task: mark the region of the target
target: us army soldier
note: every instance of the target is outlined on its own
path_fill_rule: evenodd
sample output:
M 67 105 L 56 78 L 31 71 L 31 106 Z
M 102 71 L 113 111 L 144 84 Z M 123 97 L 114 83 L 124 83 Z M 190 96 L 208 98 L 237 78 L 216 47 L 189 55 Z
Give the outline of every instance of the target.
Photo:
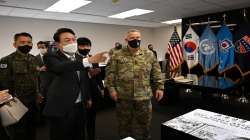
M 116 51 L 111 57 L 107 65 L 106 70 L 106 75 L 105 82 L 108 89 L 110 93 L 111 98 L 117 102 L 116 112 L 118 121 L 118 128 L 119 134 L 121 139 L 126 137 L 131 136 L 137 140 L 146 140 L 150 138 L 150 129 L 152 114 L 152 106 L 151 102 L 152 92 L 150 80 L 153 81 L 156 86 L 155 96 L 158 102 L 162 99 L 163 95 L 163 91 L 164 85 L 162 81 L 161 73 L 159 64 L 156 59 L 152 51 L 140 48 L 141 38 L 141 34 L 139 30 L 132 29 L 128 31 L 125 40 L 127 42 L 127 46 L 122 48 L 120 51 Z

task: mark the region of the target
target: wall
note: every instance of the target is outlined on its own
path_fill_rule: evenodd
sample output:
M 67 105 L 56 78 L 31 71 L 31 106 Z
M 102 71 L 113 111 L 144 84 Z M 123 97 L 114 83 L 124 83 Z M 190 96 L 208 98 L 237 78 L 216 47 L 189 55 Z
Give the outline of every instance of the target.
M 88 37 L 92 40 L 92 52 L 90 53 L 95 53 L 101 51 L 107 51 L 114 46 L 115 41 L 124 42 L 124 37 L 128 29 L 135 28 L 141 30 L 143 38 L 142 46 L 146 46 L 148 44 L 153 42 L 153 28 L 146 28 L 126 26 L 113 25 L 99 24 L 88 23 L 72 22 L 63 21 L 47 20 L 34 19 L 26 18 L 12 17 L 8 17 L 0 16 L 0 57 L 6 56 L 8 54 L 14 51 L 15 49 L 12 44 L 13 44 L 13 37 L 15 33 L 21 32 L 25 31 L 31 33 L 33 37 L 34 49 L 30 52 L 33 54 L 38 54 L 38 50 L 36 48 L 36 43 L 40 40 L 53 40 L 52 37 L 57 28 L 64 27 L 72 28 L 76 33 L 79 38 L 83 36 Z
M 76 33 L 79 38 L 83 36 L 88 37 L 92 40 L 92 49 L 91 53 L 94 53 L 102 51 L 107 51 L 113 47 L 115 41 L 124 42 L 124 37 L 128 29 L 135 28 L 141 30 L 143 39 L 142 44 L 143 47 L 147 47 L 148 44 L 152 43 L 154 46 L 158 54 L 158 60 L 164 59 L 164 55 L 166 51 L 166 47 L 172 33 L 174 29 L 174 26 L 170 26 L 158 28 L 148 28 L 125 26 L 116 25 L 96 24 L 90 23 L 70 22 L 66 21 L 46 20 L 25 18 L 15 17 L 10 17 L 0 16 L 0 58 L 7 55 L 15 50 L 12 44 L 13 42 L 13 37 L 15 33 L 21 32 L 25 31 L 31 33 L 33 37 L 34 48 L 31 52 L 33 55 L 38 54 L 38 50 L 36 48 L 36 43 L 40 40 L 53 40 L 52 37 L 57 28 L 64 27 L 72 28 Z M 181 26 L 178 24 L 177 29 L 181 36 Z

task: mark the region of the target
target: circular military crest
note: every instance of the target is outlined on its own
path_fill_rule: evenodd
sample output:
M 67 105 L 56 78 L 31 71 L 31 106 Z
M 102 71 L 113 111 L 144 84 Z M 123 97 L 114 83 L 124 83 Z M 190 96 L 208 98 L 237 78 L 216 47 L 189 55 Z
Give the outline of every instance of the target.
M 187 41 L 189 42 L 185 42 L 184 46 L 184 50 L 188 53 L 193 53 L 197 48 L 196 42 L 195 44 L 193 41 Z
M 201 41 L 199 49 L 201 53 L 206 55 L 210 55 L 214 53 L 216 48 L 215 47 L 213 42 L 207 39 L 205 39 Z
M 222 41 L 219 43 L 221 49 L 224 50 L 228 50 L 231 46 L 232 48 L 232 42 L 230 40 L 226 39 Z

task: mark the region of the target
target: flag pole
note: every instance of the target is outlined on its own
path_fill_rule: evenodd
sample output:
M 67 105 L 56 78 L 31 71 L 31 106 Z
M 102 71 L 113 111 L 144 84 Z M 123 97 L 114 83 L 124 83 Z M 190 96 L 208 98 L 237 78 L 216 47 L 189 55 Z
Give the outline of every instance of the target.
M 192 23 L 191 19 L 189 19 L 189 27 L 191 27 Z
M 246 23 L 247 22 L 248 24 L 248 21 L 246 13 L 246 9 L 243 9 L 243 17 Z
M 210 27 L 210 17 L 208 17 L 208 24 Z
M 189 29 L 191 27 L 192 23 L 191 18 L 189 21 Z M 188 68 L 188 73 L 191 74 L 191 72 L 189 71 L 191 71 L 189 67 Z
M 223 24 L 226 25 L 226 14 L 224 12 L 223 17 Z
M 177 31 L 177 28 L 175 23 L 174 26 L 174 31 Z

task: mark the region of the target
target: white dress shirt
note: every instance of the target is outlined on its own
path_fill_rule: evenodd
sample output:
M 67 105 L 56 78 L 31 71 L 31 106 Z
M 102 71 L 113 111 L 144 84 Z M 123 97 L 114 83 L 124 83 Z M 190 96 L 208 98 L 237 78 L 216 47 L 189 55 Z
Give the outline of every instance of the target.
M 89 63 L 88 58 L 84 58 L 82 61 L 84 67 L 91 67 L 92 65 L 93 64 Z M 72 55 L 72 56 L 68 54 L 64 53 L 64 55 L 72 61 L 75 61 L 76 60 L 75 55 Z M 76 103 L 80 103 L 82 100 L 81 96 L 82 97 L 81 89 L 75 102 Z M 80 71 L 78 71 L 80 70 L 76 71 L 78 76 L 79 81 L 80 79 Z

